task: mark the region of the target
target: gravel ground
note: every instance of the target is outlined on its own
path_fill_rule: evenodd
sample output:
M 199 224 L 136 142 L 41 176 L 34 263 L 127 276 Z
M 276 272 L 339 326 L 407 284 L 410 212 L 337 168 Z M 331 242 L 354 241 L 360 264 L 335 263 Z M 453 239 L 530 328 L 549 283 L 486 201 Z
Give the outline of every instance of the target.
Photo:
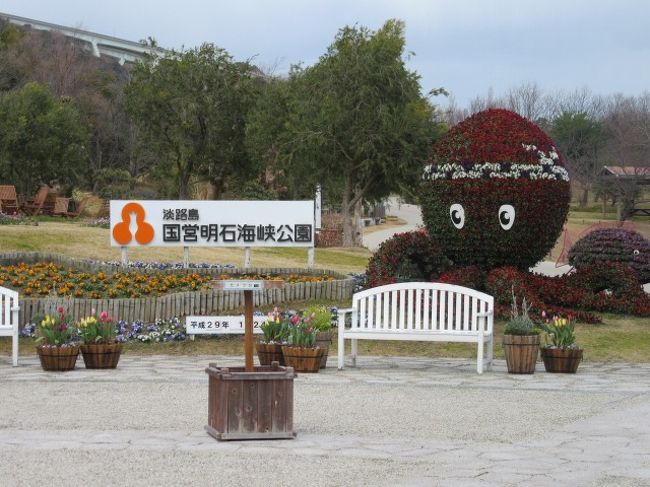
M 5 357 L 0 357 L 0 477 L 3 485 L 219 485 L 292 485 L 315 482 L 319 485 L 434 485 L 439 486 L 532 485 L 650 485 L 650 365 L 582 364 L 577 375 L 545 374 L 541 369 L 533 376 L 508 376 L 503 362 L 497 361 L 494 371 L 478 377 L 470 360 L 361 357 L 359 368 L 340 371 L 329 368 L 316 375 L 300 374 L 295 381 L 294 426 L 298 436 L 295 440 L 218 442 L 203 431 L 207 418 L 207 377 L 203 369 L 214 357 L 123 357 L 116 371 L 89 371 L 79 362 L 76 370 L 65 373 L 43 373 L 34 358 L 26 358 L 20 368 L 11 368 Z M 218 357 L 219 365 L 238 365 L 240 358 Z

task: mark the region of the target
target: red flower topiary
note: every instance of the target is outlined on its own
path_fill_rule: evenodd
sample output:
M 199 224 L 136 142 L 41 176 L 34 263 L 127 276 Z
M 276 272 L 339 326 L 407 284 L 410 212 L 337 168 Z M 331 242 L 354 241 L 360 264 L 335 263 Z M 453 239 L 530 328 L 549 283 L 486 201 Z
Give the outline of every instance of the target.
M 390 239 L 383 242 L 368 262 L 367 271 L 368 287 L 372 287 L 404 281 L 430 281 L 449 267 L 450 263 L 442 253 L 438 245 L 423 231 L 416 231 L 397 234 Z
M 511 265 L 523 270 L 532 266 L 546 255 L 553 246 L 567 217 L 570 194 L 569 180 L 563 161 L 549 137 L 533 123 L 508 110 L 491 109 L 476 114 L 454 127 L 437 142 L 424 172 L 420 195 L 423 217 L 427 230 L 440 244 L 446 256 L 459 266 L 475 265 L 486 271 L 496 267 Z

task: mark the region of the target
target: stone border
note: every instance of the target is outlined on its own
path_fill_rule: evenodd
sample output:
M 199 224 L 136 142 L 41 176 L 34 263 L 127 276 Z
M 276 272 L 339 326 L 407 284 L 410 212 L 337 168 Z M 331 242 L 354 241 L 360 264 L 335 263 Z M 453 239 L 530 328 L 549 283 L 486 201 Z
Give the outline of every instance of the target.
M 59 306 L 63 306 L 69 315 L 76 319 L 89 315 L 94 308 L 97 312 L 105 310 L 119 320 L 152 322 L 157 319 L 181 318 L 188 315 L 208 315 L 243 307 L 243 293 L 223 290 L 208 290 L 168 294 L 163 296 L 132 299 L 88 299 L 66 298 L 20 298 L 20 324 L 24 325 L 37 315 L 52 311 Z M 332 281 L 295 283 L 287 284 L 281 289 L 269 289 L 254 293 L 254 306 L 262 306 L 314 299 L 350 300 L 354 290 L 354 280 L 348 276 L 325 270 L 311 270 L 295 268 L 251 268 L 244 271 L 248 273 L 275 273 L 313 275 L 329 274 L 337 278 Z M 52 262 L 59 265 L 91 272 L 116 272 L 121 268 L 90 261 L 49 254 L 16 252 L 0 254 L 0 264 L 5 265 L 19 263 Z M 201 269 L 197 268 L 176 270 L 144 269 L 128 269 L 152 274 L 173 272 L 178 273 L 189 272 L 203 274 L 231 274 L 245 272 L 241 269 Z

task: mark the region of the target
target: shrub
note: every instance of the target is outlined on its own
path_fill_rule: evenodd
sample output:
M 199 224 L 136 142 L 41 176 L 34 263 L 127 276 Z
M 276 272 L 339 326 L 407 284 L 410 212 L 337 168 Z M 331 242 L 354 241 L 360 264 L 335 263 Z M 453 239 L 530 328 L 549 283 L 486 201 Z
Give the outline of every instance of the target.
M 573 245 L 569 251 L 569 263 L 576 268 L 601 262 L 618 262 L 626 264 L 633 270 L 638 280 L 643 283 L 650 282 L 650 242 L 638 232 L 621 228 L 606 228 L 592 231 Z
M 423 231 L 414 231 L 394 235 L 390 240 L 384 241 L 370 259 L 367 267 L 368 287 L 374 287 L 397 282 L 414 281 L 431 281 L 449 267 L 449 261 L 443 254 L 439 246 Z
M 424 171 L 420 194 L 424 222 L 430 235 L 436 238 L 444 252 L 456 265 L 465 266 L 475 265 L 485 270 L 501 266 L 513 266 L 525 270 L 543 258 L 554 245 L 568 214 L 570 195 L 568 176 L 562 158 L 547 135 L 533 123 L 510 111 L 493 109 L 478 113 L 455 126 L 435 144 L 429 162 Z
M 452 284 L 479 290 L 483 290 L 485 286 L 485 272 L 475 266 L 469 266 L 467 267 L 458 267 L 442 273 L 434 282 L 438 282 Z

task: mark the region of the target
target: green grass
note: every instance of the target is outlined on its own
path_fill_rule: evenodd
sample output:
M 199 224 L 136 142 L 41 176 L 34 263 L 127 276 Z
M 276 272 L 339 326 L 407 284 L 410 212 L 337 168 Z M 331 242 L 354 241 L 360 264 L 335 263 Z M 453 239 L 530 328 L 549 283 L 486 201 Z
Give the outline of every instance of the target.
M 612 362 L 645 363 L 650 362 L 650 324 L 647 319 L 613 315 L 604 315 L 602 324 L 596 325 L 577 324 L 576 331 L 579 345 L 584 349 L 584 361 L 589 362 Z M 217 337 L 198 337 L 193 341 L 174 342 L 153 344 L 134 342 L 126 343 L 124 351 L 125 355 L 152 355 L 156 354 L 175 355 L 226 355 L 243 356 L 243 337 L 239 336 Z M 474 359 L 476 355 L 476 345 L 455 343 L 438 343 L 360 340 L 358 343 L 360 355 L 421 357 L 438 358 L 459 358 Z M 503 355 L 501 344 L 505 321 L 497 321 L 495 328 L 495 357 L 502 359 Z M 32 339 L 20 338 L 20 355 L 34 355 L 36 342 Z M 9 358 L 11 351 L 11 339 L 0 339 L 0 354 Z M 337 344 L 335 336 L 330 354 L 336 354 Z M 293 303 L 293 308 L 303 308 L 307 303 Z M 332 301 L 319 301 L 318 304 L 333 305 Z M 237 310 L 232 313 L 242 312 Z
M 8 225 L 0 226 L 0 248 L 4 251 L 38 251 L 99 260 L 120 260 L 119 249 L 109 247 L 109 233 L 107 229 L 84 227 L 81 222 L 57 221 L 42 221 L 38 226 Z M 585 360 L 597 362 L 650 362 L 650 322 L 646 319 L 605 314 L 601 325 L 577 325 L 578 342 L 585 348 Z M 460 344 L 407 342 L 359 341 L 360 354 L 399 356 L 450 357 L 475 357 L 475 346 Z M 240 336 L 216 339 L 198 339 L 193 341 L 159 344 L 128 343 L 125 354 L 163 354 L 198 355 L 241 354 L 242 346 Z M 316 267 L 343 272 L 362 272 L 371 253 L 365 249 L 316 249 Z M 253 249 L 253 267 L 306 267 L 307 250 L 298 248 Z M 243 253 L 242 249 L 192 249 L 190 257 L 193 262 L 211 262 L 243 264 Z M 178 261 L 182 259 L 182 248 L 130 249 L 131 260 Z M 602 219 L 596 211 L 571 212 L 568 225 L 572 236 Z M 499 321 L 496 326 L 495 357 L 502 358 L 501 335 L 504 324 Z M 21 339 L 21 354 L 34 353 L 34 342 L 30 339 Z M 9 356 L 11 349 L 11 339 L 0 339 L 0 354 Z M 649 238 L 650 224 L 641 221 L 636 228 Z M 291 303 L 292 308 L 303 308 L 306 303 Z M 322 302 L 327 305 L 337 304 L 347 307 L 350 303 Z M 561 236 L 557 247 L 561 248 L 562 240 Z

